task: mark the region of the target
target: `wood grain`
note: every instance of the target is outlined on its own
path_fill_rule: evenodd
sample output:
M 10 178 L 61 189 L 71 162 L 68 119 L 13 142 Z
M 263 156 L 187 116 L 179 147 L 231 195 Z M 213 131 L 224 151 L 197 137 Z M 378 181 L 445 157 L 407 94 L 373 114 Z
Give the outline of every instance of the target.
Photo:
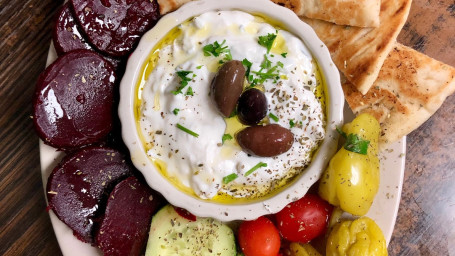
M 30 117 L 32 108 L 31 101 L 37 77 L 44 68 L 51 37 L 54 14 L 63 1 L 45 0 L 24 0 L 14 1 L 0 0 L 0 108 L 3 112 L 0 116 L 0 255 L 61 255 L 47 214 L 42 185 L 39 161 L 38 139 L 34 132 Z M 390 255 L 447 255 L 455 250 L 455 185 L 455 96 L 450 96 L 437 113 L 418 129 L 408 136 L 408 142 L 406 160 L 405 182 L 396 227 L 389 248 Z M 455 66 L 455 4 L 453 0 L 414 0 L 408 21 L 399 37 L 398 41 L 425 53 L 434 58 Z
M 32 108 L 31 101 L 37 77 L 44 67 L 51 38 L 51 34 L 53 15 L 62 2 L 49 0 L 43 1 L 31 0 L 14 1 L 0 0 L 0 71 L 0 108 L 3 112 L 0 116 L 0 242 L 0 255 L 61 255 L 60 251 L 47 214 L 42 185 L 39 161 L 38 138 L 34 133 L 30 117 Z

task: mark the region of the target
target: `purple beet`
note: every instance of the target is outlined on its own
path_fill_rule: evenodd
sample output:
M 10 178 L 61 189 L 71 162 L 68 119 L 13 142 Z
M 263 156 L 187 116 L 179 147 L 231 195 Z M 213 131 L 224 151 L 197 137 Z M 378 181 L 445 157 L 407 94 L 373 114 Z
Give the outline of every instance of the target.
M 66 2 L 62 7 L 57 14 L 56 22 L 54 28 L 53 34 L 53 38 L 54 46 L 59 56 L 70 51 L 80 49 L 87 49 L 91 50 L 92 46 L 87 42 L 85 38 L 82 34 L 78 25 L 75 20 L 72 12 L 70 8 L 70 4 Z
M 116 185 L 116 186 L 110 195 L 107 204 L 104 217 L 96 236 L 96 243 L 102 250 L 104 255 L 117 256 L 122 256 L 127 255 L 134 256 L 138 256 L 142 254 L 146 244 L 149 229 L 152 216 L 164 203 L 164 199 L 156 192 L 151 189 L 148 185 L 141 182 L 136 177 L 130 177 Z
M 87 41 L 80 27 L 75 20 L 70 4 L 66 2 L 62 7 L 57 14 L 56 20 L 53 33 L 53 38 L 54 46 L 58 55 L 60 56 L 71 51 L 80 49 L 95 50 Z M 102 56 L 111 63 L 115 70 L 117 70 L 123 66 L 123 60 L 121 59 L 110 56 Z
M 113 56 L 124 56 L 130 52 L 136 45 L 141 37 L 147 30 L 151 29 L 160 17 L 159 12 L 159 8 L 156 0 L 70 0 L 75 13 L 75 17 L 78 21 L 91 44 L 95 46 L 100 51 Z
M 34 100 L 34 122 L 37 133 L 46 144 L 60 149 L 69 150 L 102 141 L 111 130 L 112 124 L 115 76 L 113 66 L 98 54 L 88 50 L 76 50 L 60 57 L 41 74 L 37 82 Z
M 103 58 L 109 62 L 115 70 L 118 78 L 122 76 L 124 71 L 124 67 L 126 63 L 127 59 L 126 58 L 122 58 L 105 55 L 103 55 Z M 93 50 L 95 50 L 94 48 Z
M 100 205 L 102 209 L 107 196 L 115 185 L 121 180 L 132 175 L 132 168 L 126 163 L 124 155 L 114 149 L 98 147 L 88 147 L 64 158 L 52 172 L 48 179 L 47 188 L 47 196 L 49 206 L 57 216 L 61 220 L 69 227 L 73 230 L 74 235 L 83 242 L 94 243 L 93 229 Z

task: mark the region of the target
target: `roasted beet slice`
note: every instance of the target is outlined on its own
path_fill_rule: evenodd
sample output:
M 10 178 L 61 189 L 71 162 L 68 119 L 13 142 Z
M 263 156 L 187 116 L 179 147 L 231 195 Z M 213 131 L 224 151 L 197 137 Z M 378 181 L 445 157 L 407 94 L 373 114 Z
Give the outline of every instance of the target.
M 81 49 L 95 50 L 87 41 L 74 17 L 70 4 L 66 2 L 62 7 L 57 14 L 53 34 L 53 38 L 54 46 L 58 55 L 60 56 L 71 51 Z M 111 63 L 115 70 L 122 68 L 124 60 L 110 56 L 102 56 Z
M 92 49 L 92 46 L 87 42 L 74 18 L 72 11 L 70 8 L 70 4 L 66 2 L 62 7 L 57 14 L 53 34 L 53 38 L 54 46 L 59 56 L 70 51 L 80 49 Z
M 117 75 L 117 77 L 121 77 L 121 73 L 123 76 L 124 69 L 127 59 L 125 58 L 116 57 L 105 55 L 103 55 L 103 58 L 109 62 L 115 70 Z M 95 50 L 94 48 L 93 50 Z
M 141 255 L 145 247 L 148 236 L 148 232 L 152 216 L 164 202 L 161 195 L 151 189 L 148 185 L 141 182 L 135 177 L 130 177 L 118 184 L 109 196 L 104 216 L 99 229 L 96 235 L 96 244 L 101 248 L 105 255 L 115 256 L 116 255 L 120 256 L 127 255 Z
M 90 43 L 103 52 L 115 56 L 123 56 L 129 53 L 136 45 L 142 35 L 154 25 L 159 18 L 159 8 L 156 0 L 70 0 L 77 19 L 82 29 L 87 36 Z
M 38 134 L 45 143 L 54 147 L 67 150 L 98 142 L 104 139 L 111 129 L 112 125 L 115 76 L 113 68 L 110 63 L 94 52 L 87 50 L 76 50 L 62 56 L 47 68 L 39 77 L 34 98 L 34 123 Z
M 93 243 L 93 228 L 98 208 L 103 208 L 103 203 L 114 186 L 121 180 L 132 175 L 132 168 L 126 163 L 124 155 L 114 149 L 98 147 L 89 147 L 66 157 L 62 161 L 52 172 L 48 179 L 47 188 L 47 195 L 49 207 L 53 210 L 57 217 L 72 229 L 75 236 L 82 241 L 89 243 Z

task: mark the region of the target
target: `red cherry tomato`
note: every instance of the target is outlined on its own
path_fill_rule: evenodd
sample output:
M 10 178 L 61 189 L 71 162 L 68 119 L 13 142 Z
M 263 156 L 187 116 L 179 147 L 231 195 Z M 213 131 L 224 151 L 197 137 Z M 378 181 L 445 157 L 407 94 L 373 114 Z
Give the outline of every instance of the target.
M 196 221 L 196 216 L 190 213 L 190 212 L 183 208 L 177 207 L 174 206 L 175 211 L 182 217 L 190 221 Z
M 289 204 L 282 210 L 276 214 L 276 221 L 279 230 L 282 237 L 290 241 L 294 242 L 307 243 L 316 237 L 324 233 L 327 227 L 329 218 L 333 208 L 331 205 L 316 195 L 308 194 L 299 200 Z
M 277 256 L 280 248 L 280 236 L 278 231 L 274 224 L 267 218 L 262 216 L 257 219 L 252 221 L 245 221 L 240 224 L 238 231 L 238 238 L 239 244 L 245 256 Z

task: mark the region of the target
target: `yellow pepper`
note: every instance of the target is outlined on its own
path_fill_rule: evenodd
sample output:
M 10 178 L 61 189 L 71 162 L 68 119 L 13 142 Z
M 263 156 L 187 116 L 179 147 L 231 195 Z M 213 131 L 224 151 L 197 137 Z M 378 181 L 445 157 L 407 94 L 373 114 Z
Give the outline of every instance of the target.
M 354 215 L 365 215 L 368 211 L 378 190 L 380 175 L 379 170 L 378 147 L 378 143 L 380 128 L 379 124 L 375 118 L 368 114 L 361 114 L 355 118 L 352 122 L 344 125 L 342 130 L 348 136 L 347 144 L 338 151 L 331 160 L 321 179 L 319 187 L 319 195 L 328 202 L 333 205 L 338 206 L 343 210 Z M 366 155 L 347 150 L 346 146 L 351 150 L 357 148 L 359 139 L 369 141 L 368 145 L 364 144 L 364 149 L 367 149 Z M 358 137 L 354 138 L 349 135 L 357 135 Z
M 313 247 L 309 244 L 291 243 L 289 247 L 291 256 L 321 256 L 321 254 Z
M 347 220 L 337 224 L 331 232 L 328 238 L 326 250 L 326 256 L 388 256 L 385 238 L 381 230 L 373 220 L 367 217 L 362 217 L 353 221 Z

